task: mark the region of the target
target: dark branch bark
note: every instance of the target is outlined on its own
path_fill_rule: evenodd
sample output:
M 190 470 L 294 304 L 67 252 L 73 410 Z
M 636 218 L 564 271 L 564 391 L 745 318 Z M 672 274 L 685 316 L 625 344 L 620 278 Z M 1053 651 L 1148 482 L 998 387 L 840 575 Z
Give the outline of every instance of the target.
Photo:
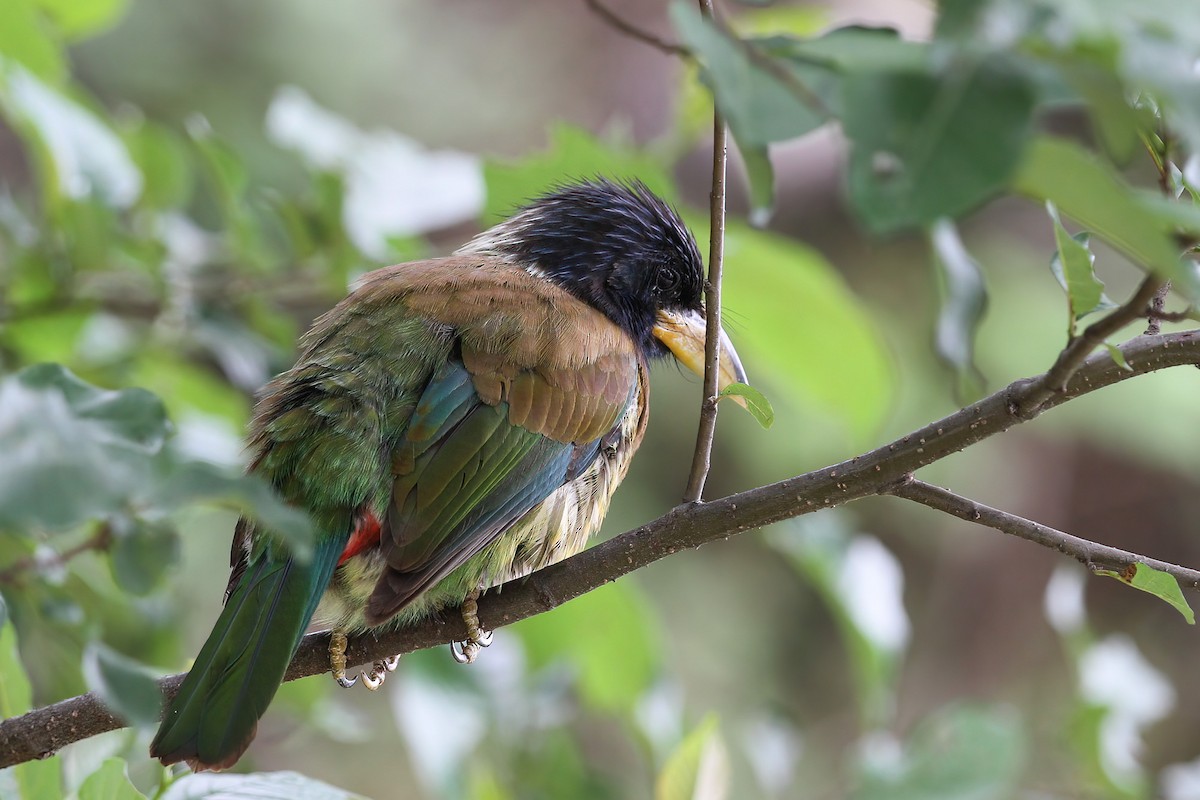
M 1200 571 L 1151 558 L 1085 539 L 977 502 L 915 478 L 897 483 L 889 493 L 977 524 L 992 528 L 1044 546 L 1074 558 L 1094 572 L 1099 569 L 1122 572 L 1132 564 L 1141 563 L 1172 575 L 1186 588 L 1200 591 Z
M 986 398 L 891 443 L 836 465 L 706 503 L 679 507 L 660 518 L 492 592 L 479 601 L 479 616 L 486 626 L 494 629 L 548 610 L 666 556 L 785 519 L 844 504 L 869 495 L 903 494 L 912 472 L 1021 423 L 1030 417 L 1018 410 L 1045 386 L 1046 375 L 1018 381 Z M 88 694 L 0 722 L 0 768 L 51 755 L 66 744 L 122 726 L 122 722 L 103 708 L 96 696 Z M 1033 414 L 1132 377 L 1174 366 L 1200 364 L 1200 331 L 1137 337 L 1120 347 L 1132 371 L 1123 370 L 1105 351 L 1084 359 L 1063 390 L 1047 397 Z M 348 654 L 352 663 L 366 663 L 391 654 L 410 652 L 463 638 L 466 629 L 456 614 L 448 613 L 409 627 L 377 635 L 369 633 L 351 639 Z M 306 636 L 288 672 L 287 680 L 328 672 L 328 634 L 319 633 Z M 1094 563 L 1103 564 L 1111 556 L 1114 567 L 1134 558 L 1169 572 L 1172 565 L 1094 545 Z M 1041 526 L 1041 538 L 1026 537 L 1061 551 L 1062 538 L 1045 535 L 1050 530 Z M 182 676 L 163 678 L 163 691 L 173 693 Z M 1187 588 L 1200 588 L 1196 581 L 1176 567 Z M 970 514 L 981 513 L 986 507 L 971 503 Z M 951 513 L 955 504 L 938 495 Z

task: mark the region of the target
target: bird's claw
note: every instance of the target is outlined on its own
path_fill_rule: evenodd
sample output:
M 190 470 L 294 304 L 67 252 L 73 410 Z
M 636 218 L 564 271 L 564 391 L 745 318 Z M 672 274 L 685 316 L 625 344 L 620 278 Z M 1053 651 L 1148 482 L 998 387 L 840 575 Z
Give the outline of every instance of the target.
M 383 684 L 388 672 L 377 669 L 381 665 L 377 662 L 370 671 L 361 673 L 364 687 L 371 691 L 377 691 Z
M 478 607 L 477 602 L 480 594 L 479 590 L 474 590 L 465 599 L 462 605 L 462 614 L 467 630 L 467 636 L 464 641 L 451 643 L 450 647 L 452 656 L 457 663 L 464 664 L 474 663 L 481 649 L 489 646 L 493 639 L 493 632 L 483 628 L 478 617 Z

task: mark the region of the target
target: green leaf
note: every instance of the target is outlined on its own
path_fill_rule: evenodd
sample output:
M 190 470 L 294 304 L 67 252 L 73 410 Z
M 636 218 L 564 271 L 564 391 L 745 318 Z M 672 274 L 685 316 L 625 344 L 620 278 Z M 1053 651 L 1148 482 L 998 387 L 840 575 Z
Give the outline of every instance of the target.
M 927 70 L 864 72 L 847 76 L 842 85 L 843 128 L 852 145 L 848 175 L 850 199 L 861 220 L 875 233 L 887 233 L 910 227 L 927 225 L 942 217 L 958 217 L 1003 190 L 1018 167 L 1030 131 L 1035 94 L 1028 78 L 1006 61 L 990 57 L 975 63 L 953 63 L 941 74 Z
M 1052 201 L 1056 208 L 1110 243 L 1141 267 L 1173 281 L 1189 297 L 1200 297 L 1200 278 L 1194 270 L 1184 268 L 1167 223 L 1148 208 L 1138 193 L 1133 190 L 1110 168 L 1074 143 L 1042 135 L 1033 141 L 1013 182 L 1015 190 L 1043 201 Z
M 1069 332 L 1073 337 L 1077 320 L 1093 312 L 1113 308 L 1117 305 L 1104 294 L 1104 284 L 1095 276 L 1094 267 L 1095 257 L 1090 249 L 1088 232 L 1082 232 L 1073 236 L 1065 230 L 1053 202 L 1047 201 L 1047 211 L 1053 222 L 1057 251 L 1050 265 L 1052 273 L 1068 295 L 1069 321 Z
M 15 628 L 11 621 L 0 621 L 0 717 L 7 718 L 18 716 L 32 710 L 32 688 L 20 657 Z M 16 765 L 12 772 L 22 800 L 39 800 L 61 796 L 61 780 L 58 759 L 47 759 Z
M 1194 612 L 1185 598 L 1177 580 L 1172 575 L 1136 561 L 1120 573 L 1108 570 L 1096 570 L 1096 574 L 1115 578 L 1135 588 L 1158 597 L 1176 609 L 1185 619 L 1190 626 L 1195 624 Z
M 1128 363 L 1122 351 L 1118 346 L 1105 341 L 1104 346 L 1112 359 L 1117 365 L 1127 371 L 1132 372 L 1133 368 Z
M 269 772 L 242 775 L 205 773 L 188 775 L 173 783 L 158 800 L 227 800 L 231 798 L 241 798 L 245 800 L 367 800 L 361 796 L 294 772 Z
M 171 510 L 183 505 L 195 502 L 211 503 L 232 508 L 255 519 L 268 531 L 279 536 L 286 543 L 297 558 L 305 560 L 311 556 L 314 531 L 311 521 L 303 511 L 284 502 L 265 480 L 256 475 L 240 475 L 205 462 L 196 461 L 172 464 L 158 474 L 158 479 L 149 492 L 148 501 L 164 510 Z
M 8 455 L 0 463 L 0 525 L 57 529 L 75 526 L 86 520 L 121 510 L 132 493 L 144 485 L 154 456 L 159 452 L 169 428 L 161 403 L 150 393 L 137 389 L 106 391 L 85 383 L 59 365 L 37 365 L 0 380 L 0 450 Z
M 83 674 L 88 687 L 95 692 L 109 709 L 132 725 L 144 727 L 158 725 L 163 699 L 154 673 L 145 666 L 97 641 L 87 644 L 83 658 Z
M 113 526 L 119 532 L 110 553 L 110 565 L 114 579 L 121 588 L 135 595 L 146 595 L 158 585 L 166 571 L 179 561 L 181 545 L 177 532 L 170 524 L 160 521 L 151 522 L 138 519 L 130 520 L 128 526 Z
M 126 764 L 123 759 L 114 757 L 106 759 L 99 769 L 87 777 L 79 788 L 78 800 L 145 800 L 145 795 L 135 788 L 128 777 Z
M 788 67 L 781 67 L 792 78 L 785 81 L 764 67 L 762 62 L 770 57 L 752 58 L 746 49 L 754 44 L 737 42 L 698 12 L 692 4 L 677 0 L 671 7 L 671 17 L 683 41 L 703 63 L 707 82 L 714 95 L 716 104 L 723 114 L 740 146 L 749 150 L 759 149 L 772 142 L 796 138 L 827 122 L 829 114 L 818 94 L 807 86 L 801 77 L 790 73 Z
M 609 584 L 574 600 L 549 613 L 529 618 L 512 627 L 522 638 L 531 666 L 536 669 L 565 657 L 578 670 L 578 687 L 586 702 L 593 708 L 614 712 L 630 708 L 649 685 L 658 667 L 658 636 L 644 600 L 629 581 Z M 576 635 L 583 630 L 591 632 L 586 636 Z
M 716 800 L 728 796 L 729 790 L 730 769 L 727 751 L 719 731 L 716 715 L 710 714 L 694 729 L 686 737 L 669 757 L 657 779 L 654 794 L 655 800 Z
M 750 366 L 757 384 L 770 390 L 773 397 L 808 403 L 844 422 L 851 435 L 865 442 L 876 434 L 877 425 L 892 411 L 894 378 L 890 357 L 863 303 L 849 291 L 839 273 L 816 252 L 796 241 L 731 222 L 726 229 L 723 307 L 730 320 L 747 320 L 745 327 L 731 326 L 729 332 L 744 363 Z M 706 221 L 689 215 L 686 219 L 702 240 L 707 234 Z
M 774 421 L 774 411 L 766 397 L 758 390 L 747 384 L 738 382 L 730 385 L 720 392 L 719 397 L 728 397 L 740 399 L 740 403 L 755 419 L 764 429 L 769 429 Z
M 979 265 L 966 249 L 953 222 L 947 219 L 939 219 L 930 230 L 930 240 L 936 257 L 935 261 L 941 280 L 941 304 L 935 330 L 935 351 L 959 376 L 959 395 L 964 398 L 977 395 L 983 390 L 984 378 L 975 363 L 975 340 L 987 306 L 986 285 Z
M 1025 736 L 1015 716 L 1007 710 L 954 705 L 941 708 L 920 723 L 906 742 L 898 763 L 891 753 L 875 764 L 868 757 L 860 767 L 859 786 L 852 796 L 857 800 L 1006 800 L 1014 795 L 1025 759 Z
M 672 180 L 660 162 L 631 148 L 599 141 L 586 131 L 560 124 L 551 130 L 549 147 L 546 151 L 515 162 L 504 163 L 488 160 L 484 166 L 484 176 L 487 187 L 487 198 L 484 215 L 489 224 L 509 216 L 518 208 L 544 193 L 570 180 L 600 176 L 616 179 L 638 179 L 663 198 L 673 202 L 677 193 Z
M 775 192 L 774 173 L 768 150 L 765 146 L 760 148 L 742 147 L 740 151 L 749 184 L 751 205 L 748 221 L 754 228 L 766 228 L 774 212 Z
M 95 34 L 119 21 L 129 6 L 129 0 L 35 0 L 41 9 L 47 13 L 64 36 L 70 39 L 79 39 Z
M 24 714 L 32 708 L 32 691 L 27 674 L 21 661 L 17 644 L 16 629 L 10 620 L 0 625 L 0 717 L 8 718 Z
M 66 75 L 66 63 L 61 45 L 53 39 L 40 17 L 37 0 L 4 0 L 3 22 L 0 26 L 0 86 L 3 86 L 3 74 L 7 71 L 5 62 L 18 63 L 44 80 L 54 83 L 60 82 Z
M 174 209 L 184 206 L 190 198 L 194 185 L 194 174 L 188 150 L 181 137 L 169 129 L 149 122 L 144 122 L 135 129 L 125 134 L 125 142 L 132 157 L 145 178 L 145 187 L 141 198 L 144 205 L 154 209 Z

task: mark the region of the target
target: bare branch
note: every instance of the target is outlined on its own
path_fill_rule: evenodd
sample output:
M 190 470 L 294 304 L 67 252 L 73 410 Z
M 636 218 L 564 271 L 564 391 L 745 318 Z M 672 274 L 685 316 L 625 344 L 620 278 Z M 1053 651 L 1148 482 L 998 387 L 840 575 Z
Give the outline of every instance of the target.
M 666 556 L 785 519 L 844 504 L 871 495 L 899 494 L 912 472 L 1028 420 L 1017 409 L 1046 382 L 1044 375 L 1018 381 L 990 396 L 884 446 L 839 464 L 702 504 L 682 505 L 660 518 L 489 593 L 479 601 L 479 617 L 492 629 L 546 611 Z M 0 768 L 53 754 L 64 745 L 122 726 L 90 693 L 0 723 Z M 1200 330 L 1137 338 L 1120 346 L 1130 371 L 1116 364 L 1105 352 L 1085 359 L 1063 390 L 1048 397 L 1035 413 L 1139 375 L 1175 366 L 1200 364 Z M 395 653 L 404 653 L 463 638 L 466 629 L 459 617 L 450 612 L 400 630 L 360 635 L 350 640 L 348 655 L 352 663 L 366 663 Z M 328 634 L 320 633 L 305 637 L 289 669 L 287 680 L 328 672 Z M 1128 553 L 1119 558 L 1133 558 L 1181 577 L 1183 568 Z M 1100 564 L 1122 552 L 1095 545 L 1093 563 Z M 181 676 L 172 676 L 161 682 L 165 692 L 173 692 Z M 1181 578 L 1192 589 L 1197 581 Z
M 598 16 L 613 28 L 627 36 L 656 48 L 666 54 L 681 57 L 690 57 L 690 51 L 683 46 L 669 42 L 652 33 L 639 28 L 621 17 L 597 0 L 584 0 L 585 4 Z
M 1185 589 L 1200 590 L 1200 571 L 1151 558 L 1088 540 L 994 508 L 917 479 L 911 478 L 894 485 L 888 493 L 958 517 L 1044 546 L 1074 558 L 1094 572 L 1099 569 L 1121 572 L 1132 564 L 1141 563 L 1174 576 Z
M 726 122 L 714 102 L 712 181 L 710 195 L 710 245 L 707 281 L 705 285 L 706 315 L 705 366 L 702 400 L 695 451 L 687 485 L 683 498 L 684 503 L 693 503 L 701 500 L 711 464 L 711 454 L 718 410 L 718 376 L 720 352 L 721 314 L 721 281 L 723 265 L 726 198 L 726 183 L 728 147 Z M 703 15 L 713 19 L 713 0 L 699 0 Z

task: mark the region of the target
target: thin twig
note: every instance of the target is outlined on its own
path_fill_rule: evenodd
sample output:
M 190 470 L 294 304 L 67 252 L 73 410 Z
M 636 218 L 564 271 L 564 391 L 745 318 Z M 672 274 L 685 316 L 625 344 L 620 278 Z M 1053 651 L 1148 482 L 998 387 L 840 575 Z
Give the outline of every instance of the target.
M 688 49 L 680 45 L 669 42 L 657 36 L 634 25 L 621 17 L 597 0 L 584 0 L 585 4 L 596 14 L 610 26 L 629 37 L 649 45 L 669 55 L 687 57 L 691 55 Z
M 61 568 L 73 559 L 86 552 L 107 550 L 113 542 L 113 532 L 110 524 L 102 523 L 93 535 L 78 544 L 45 558 L 40 558 L 36 554 L 20 558 L 0 571 L 0 585 L 17 585 L 25 573 L 36 571 L 43 571 L 50 567 Z
M 1148 323 L 1146 330 L 1144 331 L 1145 335 L 1156 335 L 1161 333 L 1161 325 L 1165 308 L 1165 302 L 1171 288 L 1171 281 L 1165 281 L 1158 289 L 1151 300 L 1147 315 Z
M 693 503 L 701 500 L 710 465 L 718 408 L 718 376 L 720 352 L 721 314 L 721 282 L 723 262 L 726 199 L 727 149 L 727 130 L 723 116 L 714 104 L 712 184 L 710 194 L 710 243 L 708 277 L 705 285 L 706 315 L 705 368 L 702 400 L 696 445 L 688 482 L 683 498 L 684 503 Z M 713 19 L 713 0 L 699 0 L 703 15 Z
M 1017 381 L 986 398 L 873 451 L 829 467 L 702 504 L 683 505 L 658 519 L 489 593 L 479 601 L 479 617 L 487 628 L 500 627 L 559 605 L 669 555 L 782 520 L 842 505 L 866 496 L 896 493 L 896 485 L 916 470 L 1028 420 L 1015 412 L 1020 399 L 1045 379 L 1041 376 Z M 66 745 L 123 725 L 90 693 L 0 723 L 0 768 L 47 756 Z M 1200 330 L 1131 339 L 1120 348 L 1129 371 L 1103 352 L 1087 358 L 1062 392 L 1053 394 L 1041 407 L 1042 411 L 1128 379 L 1169 367 L 1200 364 Z M 362 663 L 463 638 L 466 629 L 459 616 L 447 613 L 401 629 L 360 635 L 349 640 L 349 661 Z M 288 680 L 328 672 L 328 634 L 311 634 L 304 639 L 288 671 Z M 166 692 L 173 692 L 181 677 L 175 675 L 160 682 Z M 1183 578 L 1186 589 L 1200 588 Z M 1162 562 L 1140 559 L 1153 566 Z
M 1026 393 L 1017 409 L 1017 413 L 1023 415 L 1036 415 L 1055 393 L 1061 392 L 1077 369 L 1091 353 L 1109 337 L 1127 325 L 1147 315 L 1150 303 L 1164 281 L 1154 274 L 1148 274 L 1128 301 L 1088 327 L 1063 349 L 1052 366 L 1042 378 L 1039 385 Z
M 1200 322 L 1200 311 L 1194 306 L 1189 306 L 1178 311 L 1155 310 L 1152 308 L 1149 313 L 1150 318 L 1164 322 L 1177 323 L 1187 321 L 1195 321 Z
M 896 484 L 888 493 L 958 517 L 1044 546 L 1074 558 L 1094 572 L 1100 569 L 1122 572 L 1131 564 L 1142 563 L 1171 575 L 1188 589 L 1200 589 L 1200 571 L 1151 558 L 1075 536 L 1028 519 L 985 505 L 942 488 L 910 477 Z

